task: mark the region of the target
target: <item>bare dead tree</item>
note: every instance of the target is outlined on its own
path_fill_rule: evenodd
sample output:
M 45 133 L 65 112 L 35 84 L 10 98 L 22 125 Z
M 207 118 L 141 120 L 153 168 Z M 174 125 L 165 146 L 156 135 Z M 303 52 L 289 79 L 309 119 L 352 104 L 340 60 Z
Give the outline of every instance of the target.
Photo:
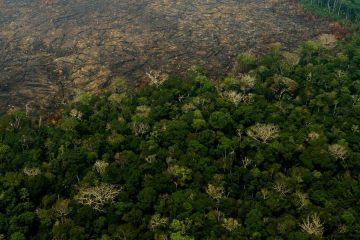
M 324 231 L 324 227 L 322 222 L 321 221 L 321 220 L 317 213 L 312 213 L 314 214 L 308 215 L 306 219 L 303 219 L 302 223 L 300 225 L 302 231 L 310 235 L 313 235 L 318 237 L 322 237 Z
M 107 168 L 109 164 L 109 163 L 106 162 L 101 160 L 97 160 L 94 165 L 93 168 L 101 175 L 105 174 Z
M 206 189 L 206 192 L 210 197 L 218 202 L 219 202 L 222 197 L 224 196 L 225 192 L 224 187 L 222 186 L 217 186 L 210 184 L 209 183 Z
M 275 138 L 279 136 L 279 131 L 280 131 L 278 126 L 273 124 L 265 124 L 257 123 L 249 128 L 246 132 L 248 136 L 254 139 L 263 143 L 267 143 Z
M 318 39 L 318 40 L 322 46 L 324 46 L 326 48 L 330 49 L 336 46 L 337 39 L 335 35 L 331 34 L 321 34 Z
M 132 129 L 134 134 L 137 136 L 141 136 L 148 132 L 150 128 L 150 127 L 147 123 L 141 122 L 134 122 L 132 125 Z
M 280 181 L 276 181 L 273 187 L 274 190 L 279 193 L 282 197 L 286 196 L 286 194 L 290 192 L 290 190 L 285 183 L 286 182 Z
M 70 200 L 68 199 L 58 199 L 57 201 L 52 208 L 54 213 L 57 218 L 60 218 L 61 223 L 64 223 L 66 218 L 70 213 L 70 209 L 69 206 Z
M 294 193 L 296 204 L 297 205 L 299 209 L 301 209 L 305 207 L 310 204 L 310 200 L 308 198 L 308 194 L 300 192 L 301 191 L 297 191 Z
M 149 228 L 151 231 L 155 231 L 157 229 L 164 227 L 168 224 L 169 219 L 165 217 L 161 217 L 161 215 L 160 214 L 156 214 L 152 216 L 150 221 L 149 224 Z
M 19 129 L 21 127 L 22 121 L 21 123 L 21 118 L 18 116 L 16 116 L 14 120 L 9 124 L 11 128 L 15 129 Z
M 225 218 L 223 219 L 223 223 L 222 225 L 227 231 L 232 232 L 241 226 L 237 220 L 233 218 Z
M 313 131 L 309 133 L 308 136 L 308 140 L 311 141 L 317 140 L 320 136 L 320 134 L 316 132 Z
M 160 72 L 162 71 L 151 70 L 145 74 L 149 78 L 150 82 L 151 85 L 155 85 L 157 87 L 161 86 L 168 78 L 168 74 L 164 73 Z
M 244 168 L 246 168 L 250 165 L 252 164 L 253 160 L 247 157 L 246 157 L 242 159 L 242 164 Z
M 155 154 L 151 154 L 153 155 L 146 156 L 145 159 L 146 162 L 151 163 L 155 162 L 156 160 L 157 155 Z
M 216 201 L 216 207 L 214 211 L 217 218 L 218 223 L 224 214 L 219 210 L 220 200 L 224 197 L 225 193 L 225 190 L 223 186 L 219 185 L 208 184 L 207 189 L 206 187 L 206 192 L 210 197 Z
M 222 97 L 227 100 L 234 104 L 236 106 L 238 106 L 239 103 L 251 104 L 253 102 L 255 94 L 251 93 L 239 93 L 235 91 L 231 90 L 233 91 L 227 91 L 221 94 Z
M 240 103 L 242 99 L 242 95 L 239 93 L 235 91 L 227 91 L 221 95 L 227 100 L 234 104 L 236 106 Z
M 109 204 L 113 203 L 116 196 L 124 189 L 121 187 L 119 187 L 115 185 L 105 183 L 101 183 L 100 185 L 94 187 L 90 187 L 80 188 L 79 192 L 75 198 L 80 204 L 89 206 L 98 211 L 103 211 L 103 207 L 107 204 Z
M 347 149 L 343 146 L 339 144 L 331 144 L 328 149 L 330 153 L 334 158 L 342 160 L 345 160 L 347 155 Z
M 270 193 L 270 191 L 268 189 L 264 188 L 263 187 L 260 191 L 261 194 L 263 199 L 265 200 L 269 197 Z
M 40 169 L 35 167 L 34 168 L 30 168 L 26 167 L 23 170 L 24 174 L 31 177 L 36 176 L 40 174 L 41 174 L 41 170 Z
M 238 82 L 243 93 L 245 93 L 249 91 L 254 88 L 254 87 L 256 83 L 256 77 L 252 76 L 248 74 L 244 74 L 239 78 Z
M 80 111 L 76 109 L 72 109 L 70 112 L 70 116 L 76 119 L 81 120 L 81 119 L 83 115 L 84 114 Z

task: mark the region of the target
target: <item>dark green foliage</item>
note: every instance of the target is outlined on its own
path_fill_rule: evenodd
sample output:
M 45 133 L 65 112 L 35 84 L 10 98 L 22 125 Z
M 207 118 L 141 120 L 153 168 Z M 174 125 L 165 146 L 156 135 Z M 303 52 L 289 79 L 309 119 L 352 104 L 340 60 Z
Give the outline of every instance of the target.
M 353 21 L 358 22 L 360 21 L 360 4 L 358 0 L 302 0 L 302 1 L 305 5 L 305 7 L 315 12 L 315 13 L 330 16 L 332 17 L 343 18 Z
M 38 123 L 19 111 L 0 116 L 0 234 L 7 239 L 164 239 L 293 239 L 303 240 L 320 238 L 300 228 L 307 218 L 320 217 L 324 236 L 329 239 L 357 239 L 360 235 L 360 188 L 359 184 L 360 162 L 360 36 L 355 33 L 339 43 L 335 49 L 328 49 L 315 42 L 303 43 L 299 64 L 290 65 L 279 48 L 274 48 L 270 55 L 260 59 L 245 54 L 240 56 L 231 76 L 222 81 L 213 82 L 195 69 L 183 78 L 171 77 L 160 87 L 150 86 L 142 90 L 132 91 L 120 81 L 102 96 L 86 94 L 64 108 L 61 119 L 56 123 Z M 112 200 L 105 203 L 97 210 L 79 200 L 80 191 L 105 185 L 117 187 L 118 191 Z M 271 140 L 263 141 L 252 130 L 259 126 L 276 126 Z M 239 86 L 237 74 L 245 74 L 256 79 L 256 85 L 248 87 Z M 237 101 L 234 96 L 241 93 L 250 99 Z

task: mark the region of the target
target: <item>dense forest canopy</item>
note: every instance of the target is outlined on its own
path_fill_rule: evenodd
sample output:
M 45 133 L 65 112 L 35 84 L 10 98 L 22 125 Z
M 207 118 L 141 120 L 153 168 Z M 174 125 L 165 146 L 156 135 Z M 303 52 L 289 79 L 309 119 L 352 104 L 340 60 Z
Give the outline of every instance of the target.
M 360 5 L 358 0 L 303 0 L 307 7 L 319 13 L 322 13 L 332 17 L 343 18 L 358 22 L 360 21 Z
M 360 234 L 360 42 L 359 26 L 354 23 L 347 37 L 339 41 L 329 34 L 319 39 L 306 41 L 294 52 L 283 50 L 281 44 L 272 44 L 270 54 L 260 58 L 249 52 L 240 54 L 226 78 L 213 80 L 207 77 L 199 67 L 192 67 L 182 78 L 155 71 L 147 72 L 149 82 L 136 89 L 130 86 L 121 78 L 115 78 L 103 95 L 83 93 L 48 119 L 30 117 L 27 112 L 12 111 L 0 117 L 0 239 L 20 240 L 25 239 L 102 239 L 156 239 L 160 240 L 231 239 L 358 239 Z

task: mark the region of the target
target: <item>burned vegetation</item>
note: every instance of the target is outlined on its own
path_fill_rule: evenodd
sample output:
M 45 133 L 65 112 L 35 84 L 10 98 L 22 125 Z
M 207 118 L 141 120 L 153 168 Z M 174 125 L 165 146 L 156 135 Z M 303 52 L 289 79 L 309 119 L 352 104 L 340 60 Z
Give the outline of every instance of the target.
M 257 54 L 265 53 L 270 43 L 281 42 L 286 49 L 292 49 L 305 39 L 313 38 L 325 33 L 331 32 L 331 23 L 323 19 L 307 15 L 298 3 L 283 0 L 249 1 L 221 0 L 198 1 L 188 0 L 181 1 L 135 0 L 18 0 L 0 0 L 0 64 L 2 72 L 0 76 L 0 110 L 4 111 L 10 107 L 24 107 L 55 106 L 65 101 L 78 89 L 95 92 L 101 90 L 113 76 L 122 76 L 135 83 L 144 79 L 150 70 L 180 74 L 192 65 L 202 66 L 210 76 L 218 76 L 223 74 L 229 69 L 237 54 L 250 50 Z

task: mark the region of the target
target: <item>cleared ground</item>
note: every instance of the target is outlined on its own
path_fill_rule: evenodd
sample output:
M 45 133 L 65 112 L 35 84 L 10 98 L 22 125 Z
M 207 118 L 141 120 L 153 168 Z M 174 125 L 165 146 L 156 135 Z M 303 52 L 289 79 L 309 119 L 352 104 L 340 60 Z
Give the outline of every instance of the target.
M 271 1 L 224 0 L 51 0 L 0 0 L 0 111 L 6 110 L 10 106 L 31 107 L 55 105 L 75 89 L 98 91 L 114 76 L 120 75 L 131 81 L 139 81 L 143 79 L 146 71 L 151 69 L 180 74 L 194 64 L 203 66 L 210 75 L 217 76 L 226 72 L 237 54 L 250 50 L 258 54 L 265 53 L 270 43 L 281 42 L 287 49 L 292 49 L 305 39 L 314 38 L 320 34 L 330 32 L 329 22 L 322 19 L 306 15 L 296 1 L 275 0 Z

